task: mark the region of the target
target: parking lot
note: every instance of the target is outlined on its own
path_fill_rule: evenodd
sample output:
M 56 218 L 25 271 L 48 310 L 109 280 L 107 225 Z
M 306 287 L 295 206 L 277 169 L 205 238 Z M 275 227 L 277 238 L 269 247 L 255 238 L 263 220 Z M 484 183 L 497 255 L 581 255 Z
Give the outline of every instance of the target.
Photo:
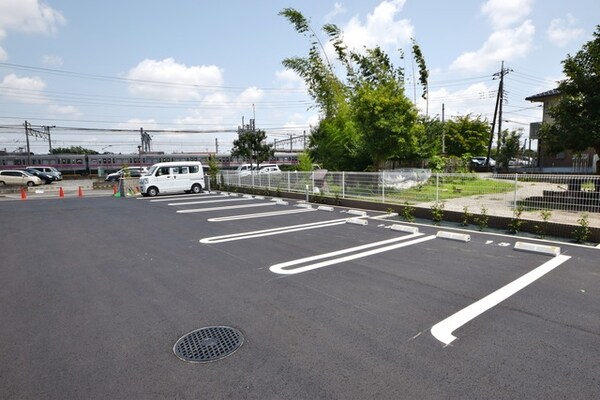
M 599 249 L 484 232 L 466 232 L 455 228 L 402 223 L 398 218 L 379 212 L 313 205 L 291 200 L 219 192 L 150 198 L 78 197 L 1 202 L 0 211 L 2 267 L 0 293 L 0 397 L 7 399 L 37 398 L 142 399 L 159 398 L 338 399 L 461 398 L 596 399 L 600 394 L 600 280 Z M 185 335 L 203 327 L 231 327 L 242 334 L 236 350 L 211 362 L 187 362 L 175 355 L 176 342 Z M 216 348 L 213 337 L 197 346 Z

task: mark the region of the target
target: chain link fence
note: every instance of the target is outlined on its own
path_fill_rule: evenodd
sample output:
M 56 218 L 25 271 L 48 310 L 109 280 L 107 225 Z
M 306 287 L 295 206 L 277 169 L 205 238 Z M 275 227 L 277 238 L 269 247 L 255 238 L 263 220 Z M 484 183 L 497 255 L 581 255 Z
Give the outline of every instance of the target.
M 407 169 L 371 173 L 363 172 L 330 172 L 323 170 L 308 172 L 287 171 L 274 174 L 241 174 L 224 171 L 221 175 L 222 183 L 229 186 L 279 192 L 300 193 L 312 197 L 317 196 L 338 199 L 354 199 L 424 208 L 441 207 L 450 211 L 478 213 L 511 218 L 517 217 L 532 220 L 548 220 L 576 226 L 584 215 L 591 227 L 600 227 L 600 177 L 593 175 L 499 174 L 458 174 L 436 173 L 423 169 Z

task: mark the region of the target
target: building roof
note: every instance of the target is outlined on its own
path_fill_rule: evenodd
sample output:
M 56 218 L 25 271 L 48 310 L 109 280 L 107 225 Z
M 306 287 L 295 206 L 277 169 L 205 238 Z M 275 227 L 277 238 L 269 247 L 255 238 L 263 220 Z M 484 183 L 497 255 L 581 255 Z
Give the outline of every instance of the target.
M 542 101 L 547 98 L 552 97 L 554 97 L 560 95 L 560 93 L 558 89 L 554 89 L 530 96 L 525 98 L 525 100 L 532 101 Z

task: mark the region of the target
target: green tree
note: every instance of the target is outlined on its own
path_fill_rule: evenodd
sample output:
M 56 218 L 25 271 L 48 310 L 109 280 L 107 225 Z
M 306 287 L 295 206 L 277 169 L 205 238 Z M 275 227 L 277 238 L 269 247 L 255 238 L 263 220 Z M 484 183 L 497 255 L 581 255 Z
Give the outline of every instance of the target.
M 313 160 L 310 155 L 306 150 L 299 155 L 298 160 L 298 170 L 301 171 L 312 171 L 313 169 Z
M 419 159 L 428 159 L 434 155 L 441 153 L 442 147 L 442 139 L 444 132 L 444 124 L 440 119 L 427 116 L 421 116 L 418 122 L 418 126 L 420 126 L 422 130 L 417 136 L 419 153 Z
M 521 134 L 516 131 L 512 131 L 504 130 L 501 135 L 500 140 L 500 147 L 498 150 L 496 160 L 504 169 L 508 169 L 509 163 L 510 160 L 517 157 L 520 152 L 520 142 Z
M 255 132 L 242 132 L 237 139 L 233 141 L 233 147 L 231 153 L 232 156 L 241 158 L 251 164 L 251 167 L 254 164 L 258 165 L 264 161 L 268 160 L 274 156 L 274 150 L 272 145 L 266 143 L 266 131 L 258 130 Z
M 417 136 L 423 132 L 416 128 L 417 110 L 404 93 L 404 73 L 402 68 L 394 68 L 386 53 L 378 47 L 366 49 L 361 53 L 349 50 L 343 42 L 341 29 L 332 24 L 323 25 L 323 30 L 327 35 L 338 61 L 345 69 L 345 81 L 341 80 L 334 72 L 321 42 L 307 20 L 296 10 L 288 8 L 279 13 L 293 24 L 297 32 L 307 36 L 311 42 L 308 56 L 288 58 L 283 61 L 284 66 L 296 72 L 304 81 L 321 114 L 319 126 L 311 131 L 310 146 L 311 156 L 321 161 L 327 169 L 363 170 L 368 166 L 379 168 L 387 159 L 405 159 L 415 157 L 419 152 L 417 147 L 419 143 Z
M 384 162 L 390 158 L 411 159 L 417 152 L 417 137 L 414 130 L 418 115 L 416 108 L 410 100 L 405 96 L 403 82 L 403 70 L 394 68 L 387 54 L 378 47 L 371 49 L 366 49 L 364 54 L 350 53 L 357 66 L 355 74 L 351 76 L 354 86 L 350 98 L 353 116 L 358 129 L 362 134 L 363 147 L 370 157 L 371 165 L 376 169 L 383 167 Z
M 84 148 L 81 146 L 72 146 L 67 148 L 63 148 L 57 147 L 52 149 L 52 154 L 85 154 L 92 155 L 99 154 L 97 151 L 89 149 Z
M 208 174 L 210 178 L 210 184 L 211 184 L 210 188 L 213 190 L 217 188 L 217 177 L 219 170 L 218 166 L 217 159 L 214 154 L 210 154 L 208 158 Z
M 490 126 L 488 122 L 480 117 L 472 118 L 470 114 L 465 116 L 459 117 L 445 122 L 445 147 L 447 155 L 460 157 L 466 153 L 474 155 L 487 154 L 487 144 L 489 137 Z
M 577 152 L 583 151 L 590 147 L 594 148 L 597 154 L 600 154 L 600 25 L 598 25 L 591 41 L 584 44 L 581 50 L 577 52 L 575 56 L 568 55 L 566 59 L 562 62 L 565 79 L 559 82 L 558 89 L 560 96 L 556 105 L 550 109 L 549 114 L 554 120 L 552 124 L 544 124 L 540 132 L 542 137 L 549 146 L 549 150 L 554 153 L 566 150 Z M 600 174 L 600 165 L 596 165 L 596 173 Z

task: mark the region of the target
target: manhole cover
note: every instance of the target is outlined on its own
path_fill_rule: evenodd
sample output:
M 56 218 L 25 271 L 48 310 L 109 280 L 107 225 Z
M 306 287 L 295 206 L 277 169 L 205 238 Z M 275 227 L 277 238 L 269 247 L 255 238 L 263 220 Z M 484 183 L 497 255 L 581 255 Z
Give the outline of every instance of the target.
M 213 326 L 195 330 L 181 337 L 175 344 L 173 349 L 176 356 L 185 361 L 196 362 L 208 362 L 224 358 L 235 352 L 243 344 L 243 337 L 240 331 L 230 327 L 220 326 Z

